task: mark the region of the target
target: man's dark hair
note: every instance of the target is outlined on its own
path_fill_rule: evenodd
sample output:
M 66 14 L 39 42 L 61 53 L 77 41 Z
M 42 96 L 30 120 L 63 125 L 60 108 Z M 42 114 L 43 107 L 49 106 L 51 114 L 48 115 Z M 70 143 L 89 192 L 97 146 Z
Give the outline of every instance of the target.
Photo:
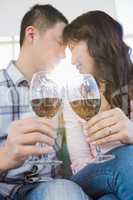
M 55 25 L 59 22 L 63 22 L 67 24 L 68 24 L 68 21 L 63 14 L 51 5 L 50 4 L 42 5 L 37 4 L 31 8 L 24 16 L 21 23 L 20 40 L 20 46 L 21 48 L 25 37 L 25 30 L 28 26 L 32 26 L 36 27 L 39 31 L 43 31 L 48 28 L 50 28 Z

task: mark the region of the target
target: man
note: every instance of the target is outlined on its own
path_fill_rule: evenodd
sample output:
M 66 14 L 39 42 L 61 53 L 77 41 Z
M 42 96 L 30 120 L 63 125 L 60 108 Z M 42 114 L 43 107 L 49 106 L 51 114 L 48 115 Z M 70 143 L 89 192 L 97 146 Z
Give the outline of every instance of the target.
M 89 199 L 76 184 L 66 180 L 56 180 L 40 183 L 36 179 L 41 173 L 43 170 L 43 176 L 50 177 L 52 178 L 52 172 L 54 169 L 50 166 L 45 166 L 44 169 L 39 165 L 30 166 L 26 160 L 31 155 L 38 156 L 50 152 L 54 143 L 54 138 L 53 134 L 54 128 L 50 120 L 47 120 L 43 118 L 35 117 L 29 117 L 31 113 L 30 103 L 28 98 L 30 82 L 34 73 L 41 70 L 50 71 L 65 55 L 65 47 L 62 40 L 62 33 L 64 28 L 68 22 L 64 16 L 56 9 L 50 5 L 36 5 L 27 12 L 23 18 L 21 25 L 20 40 L 20 45 L 21 49 L 20 54 L 17 60 L 10 63 L 6 70 L 0 71 L 0 123 L 0 145 L 1 143 L 0 154 L 1 161 L 0 164 L 0 195 L 0 199 L 21 199 L 55 200 L 59 199 L 68 200 Z M 47 145 L 41 148 L 37 147 L 35 143 L 46 143 Z M 30 180 L 26 178 L 30 176 Z M 53 154 L 55 158 L 55 151 Z

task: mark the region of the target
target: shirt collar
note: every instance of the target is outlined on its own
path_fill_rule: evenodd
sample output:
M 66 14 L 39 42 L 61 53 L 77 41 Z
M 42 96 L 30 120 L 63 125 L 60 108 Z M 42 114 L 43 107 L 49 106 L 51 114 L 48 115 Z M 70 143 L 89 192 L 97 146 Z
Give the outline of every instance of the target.
M 25 86 L 29 87 L 29 83 L 25 78 L 23 74 L 19 71 L 15 64 L 15 61 L 12 60 L 9 64 L 6 70 L 8 74 L 12 80 L 15 85 L 19 87 L 20 86 L 22 85 Z

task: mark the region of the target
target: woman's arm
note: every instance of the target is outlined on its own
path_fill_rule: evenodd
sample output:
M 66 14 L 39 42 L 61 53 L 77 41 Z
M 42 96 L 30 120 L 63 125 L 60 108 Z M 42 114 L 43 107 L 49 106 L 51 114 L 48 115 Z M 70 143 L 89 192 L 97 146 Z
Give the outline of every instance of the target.
M 86 138 L 83 132 L 83 128 L 81 124 L 77 118 L 78 118 L 74 113 L 71 108 L 68 102 L 66 101 L 64 105 L 63 113 L 64 115 L 64 119 L 66 131 L 67 144 L 70 157 L 72 165 L 73 170 L 75 171 L 79 171 L 85 165 L 89 162 L 89 159 L 91 159 L 91 155 L 89 150 L 89 146 L 86 141 Z

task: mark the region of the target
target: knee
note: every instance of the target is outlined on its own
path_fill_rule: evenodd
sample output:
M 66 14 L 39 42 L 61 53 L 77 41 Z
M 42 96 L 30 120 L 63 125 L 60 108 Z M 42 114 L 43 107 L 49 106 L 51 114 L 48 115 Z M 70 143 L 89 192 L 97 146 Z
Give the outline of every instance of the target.
M 77 184 L 71 181 L 62 179 L 58 179 L 56 180 L 55 180 L 44 183 L 39 184 L 28 196 L 28 197 L 32 195 L 33 198 L 33 196 L 35 197 L 31 200 L 35 199 L 40 200 L 44 199 L 47 200 L 81 200 L 90 200 L 87 196 Z M 29 197 L 28 199 L 30 199 Z
M 46 183 L 47 186 L 45 187 L 49 188 L 49 190 L 55 191 L 59 191 L 59 190 L 64 192 L 65 191 L 73 191 L 71 190 L 76 191 L 81 190 L 81 188 L 75 183 L 69 180 L 63 179 L 57 179 Z M 44 185 L 40 186 L 43 187 L 43 186 Z
M 51 188 L 52 192 L 54 187 L 54 197 L 55 196 L 57 196 L 57 200 L 63 200 L 61 199 L 66 200 L 93 200 L 87 196 L 80 186 L 72 181 L 64 179 L 56 179 L 58 180 L 54 180 L 53 183 L 54 186 L 53 188 L 51 184 Z M 59 197 L 60 195 L 60 199 Z
M 69 199 L 84 200 L 88 200 L 90 199 L 86 199 L 86 195 L 83 191 L 80 186 L 79 186 L 75 183 L 69 180 L 62 179 L 59 179 L 52 181 L 51 184 L 48 184 L 48 189 L 52 191 L 53 195 L 54 196 L 58 196 L 59 198 L 59 195 L 61 200 L 64 199 Z

